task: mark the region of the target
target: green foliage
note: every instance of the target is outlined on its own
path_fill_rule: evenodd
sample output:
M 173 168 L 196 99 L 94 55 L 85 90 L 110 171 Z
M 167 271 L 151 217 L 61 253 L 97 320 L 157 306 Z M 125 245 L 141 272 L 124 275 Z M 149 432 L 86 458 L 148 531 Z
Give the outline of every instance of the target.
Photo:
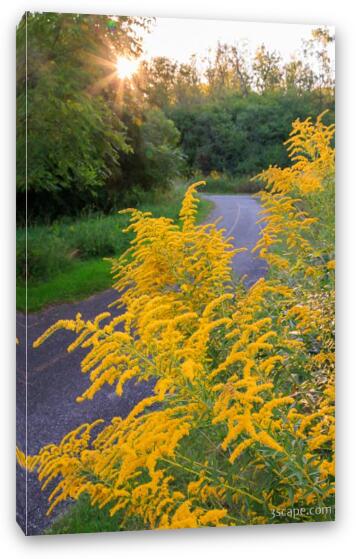
M 151 185 L 167 186 L 172 179 L 176 177 L 183 162 L 183 157 L 178 145 L 180 138 L 180 134 L 175 126 L 173 121 L 168 119 L 160 109 L 150 109 L 145 116 L 145 120 L 142 125 L 142 135 L 144 155 L 146 160 L 145 171 L 148 180 Z
M 207 59 L 208 65 L 205 75 L 207 82 L 207 90 L 209 95 L 214 99 L 224 97 L 228 91 L 234 91 L 244 96 L 248 95 L 251 90 L 253 76 L 249 68 L 248 56 L 245 48 L 237 43 L 233 45 L 218 42 L 214 59 Z
M 215 193 L 247 194 L 252 194 L 257 193 L 260 189 L 259 185 L 248 177 L 231 177 L 224 175 L 217 178 L 209 176 L 206 180 L 206 192 Z
M 130 152 L 132 148 L 126 136 L 126 129 L 118 114 L 109 84 L 116 80 L 115 63 L 117 54 L 137 56 L 141 51 L 137 28 L 147 26 L 144 18 L 121 17 L 115 20 L 115 28 L 108 28 L 109 16 L 45 13 L 25 14 L 19 25 L 17 34 L 17 155 L 18 162 L 17 185 L 19 211 L 23 210 L 26 184 L 25 166 L 21 163 L 25 160 L 26 141 L 28 148 L 27 187 L 30 198 L 29 215 L 47 215 L 52 218 L 61 213 L 72 213 L 93 204 L 115 168 L 119 167 L 121 155 Z M 27 51 L 27 74 L 24 60 Z M 27 138 L 26 133 L 26 107 L 27 111 Z
M 16 243 L 16 269 L 17 279 L 24 279 L 27 273 L 28 278 L 33 278 L 40 277 L 45 279 L 62 270 L 71 266 L 67 242 L 63 239 L 53 235 L 49 243 L 47 235 L 36 231 L 34 235 L 30 236 L 27 245 L 27 252 L 26 249 L 26 234 L 24 229 L 18 229 Z
M 263 44 L 261 47 L 257 49 L 253 63 L 253 68 L 257 91 L 264 93 L 274 91 L 280 88 L 282 84 L 281 57 L 277 52 L 269 52 Z
M 29 280 L 48 280 L 57 273 L 72 266 L 74 260 L 84 260 L 97 257 L 108 257 L 119 253 L 127 248 L 129 241 L 119 234 L 120 227 L 124 227 L 127 221 L 124 216 L 115 215 L 107 216 L 97 215 L 70 221 L 56 222 L 48 226 L 41 225 L 27 228 L 27 276 Z M 17 276 L 20 280 L 24 280 L 26 276 L 26 237 L 24 229 L 19 229 L 17 236 Z
M 179 146 L 180 134 L 173 121 L 167 117 L 163 111 L 157 108 L 144 110 L 139 118 L 131 115 L 133 113 L 126 113 L 123 117 L 134 147 L 131 153 L 125 155 L 122 159 L 121 173 L 116 177 L 110 189 L 110 200 L 118 207 L 125 205 L 134 205 L 138 203 L 147 202 L 151 197 L 155 198 L 154 191 L 167 190 L 174 180 L 181 174 L 184 164 L 184 156 Z
M 283 144 L 284 138 L 288 135 L 289 123 L 297 118 L 303 119 L 309 116 L 315 117 L 320 111 L 320 98 L 314 93 L 299 95 L 295 91 L 287 93 L 281 92 L 259 95 L 252 93 L 245 97 L 234 94 L 203 105 L 187 107 L 172 107 L 169 113 L 182 135 L 182 148 L 187 158 L 187 163 L 191 172 L 199 168 L 205 176 L 214 171 L 236 177 L 253 176 L 261 169 L 276 164 L 282 166 L 289 165 L 286 149 Z M 333 118 L 333 102 L 324 98 L 323 103 L 327 103 L 331 110 L 329 117 L 330 122 Z
M 256 193 L 260 190 L 260 186 L 256 181 L 252 180 L 248 177 L 235 177 L 224 174 L 220 174 L 213 171 L 209 176 L 205 177 L 197 172 L 191 180 L 195 182 L 201 180 L 205 180 L 204 193 L 221 194 L 251 194 Z
M 312 116 L 333 105 L 333 75 L 328 46 L 333 40 L 326 29 L 315 29 L 310 40 L 304 42 L 302 55 L 283 64 L 277 52 L 268 52 L 262 44 L 252 58 L 243 45 L 219 43 L 203 62 L 201 72 L 195 55 L 184 65 L 164 56 L 142 61 L 136 74 L 129 79 L 120 79 L 116 71 L 117 56 L 136 58 L 141 54 L 142 32 L 146 32 L 152 20 L 127 16 L 117 17 L 78 14 L 26 13 L 17 29 L 17 203 L 19 224 L 23 224 L 26 201 L 26 112 L 27 116 L 27 171 L 28 215 L 30 222 L 52 221 L 63 215 L 77 216 L 83 213 L 102 211 L 109 213 L 114 209 L 142 203 L 142 193 L 167 188 L 183 171 L 187 176 L 198 170 L 207 176 L 213 170 L 235 178 L 251 176 L 270 164 L 287 165 L 287 158 L 282 142 L 288 132 L 289 121 Z

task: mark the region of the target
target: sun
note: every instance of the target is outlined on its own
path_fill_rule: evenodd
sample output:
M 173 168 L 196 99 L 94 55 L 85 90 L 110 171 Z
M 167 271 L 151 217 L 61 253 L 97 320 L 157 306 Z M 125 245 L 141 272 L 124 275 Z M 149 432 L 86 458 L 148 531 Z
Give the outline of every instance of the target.
M 119 78 L 126 79 L 124 78 L 129 78 L 135 73 L 137 69 L 139 64 L 138 60 L 131 59 L 123 57 L 119 57 L 117 58 L 116 67 L 116 72 Z

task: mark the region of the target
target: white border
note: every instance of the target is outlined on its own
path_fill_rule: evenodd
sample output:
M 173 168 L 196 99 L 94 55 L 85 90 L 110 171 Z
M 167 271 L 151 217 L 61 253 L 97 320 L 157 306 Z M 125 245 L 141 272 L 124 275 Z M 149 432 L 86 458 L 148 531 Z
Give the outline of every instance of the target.
M 284 0 L 249 0 L 245 3 L 228 0 L 173 0 L 169 2 L 162 0 L 128 0 L 122 1 L 90 0 L 32 1 L 15 0 L 3 4 L 0 22 L 0 35 L 2 39 L 1 93 L 1 198 L 1 289 L 1 389 L 0 424 L 2 428 L 1 439 L 1 494 L 0 541 L 8 557 L 48 558 L 85 556 L 87 558 L 127 556 L 131 559 L 190 557 L 215 558 L 221 556 L 228 558 L 242 557 L 279 558 L 349 557 L 353 555 L 355 532 L 354 524 L 356 503 L 355 492 L 356 461 L 355 456 L 356 439 L 355 434 L 356 360 L 354 355 L 355 339 L 355 215 L 356 201 L 355 136 L 356 132 L 355 111 L 355 61 L 356 43 L 351 2 L 327 2 L 323 0 L 288 2 Z M 96 13 L 110 13 L 175 17 L 202 17 L 251 21 L 307 23 L 335 25 L 337 41 L 337 179 L 338 321 L 338 370 L 337 388 L 338 404 L 337 469 L 338 477 L 336 523 L 193 530 L 169 532 L 126 533 L 25 538 L 15 523 L 14 490 L 15 481 L 14 450 L 14 365 L 15 221 L 14 217 L 15 191 L 15 25 L 26 10 Z

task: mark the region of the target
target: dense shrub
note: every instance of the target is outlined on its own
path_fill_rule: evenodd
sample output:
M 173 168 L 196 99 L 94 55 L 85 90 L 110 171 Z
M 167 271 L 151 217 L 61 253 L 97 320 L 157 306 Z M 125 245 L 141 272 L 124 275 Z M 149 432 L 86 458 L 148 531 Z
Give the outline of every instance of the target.
M 263 95 L 250 93 L 246 98 L 234 93 L 214 101 L 208 100 L 198 105 L 172 107 L 169 113 L 181 134 L 183 151 L 186 157 L 189 170 L 199 169 L 206 176 L 215 171 L 236 177 L 253 176 L 259 172 L 261 168 L 267 168 L 270 164 L 284 166 L 289 165 L 288 155 L 283 143 L 289 132 L 290 122 L 298 118 L 316 117 L 320 111 L 320 97 L 314 92 L 299 95 L 294 92 L 288 93 L 282 91 Z M 322 102 L 328 107 L 333 108 L 333 101 L 326 98 Z M 333 121 L 332 113 L 327 118 L 328 123 Z
M 108 186 L 108 192 L 103 194 L 109 196 L 109 203 L 116 207 L 135 206 L 139 203 L 146 203 L 151 198 L 157 198 L 157 193 L 168 191 L 177 177 L 182 173 L 184 166 L 184 157 L 180 145 L 180 134 L 172 120 L 167 117 L 163 111 L 157 108 L 144 110 L 139 119 L 130 112 L 123 116 L 132 144 L 132 152 L 122 156 L 120 172 L 112 178 Z

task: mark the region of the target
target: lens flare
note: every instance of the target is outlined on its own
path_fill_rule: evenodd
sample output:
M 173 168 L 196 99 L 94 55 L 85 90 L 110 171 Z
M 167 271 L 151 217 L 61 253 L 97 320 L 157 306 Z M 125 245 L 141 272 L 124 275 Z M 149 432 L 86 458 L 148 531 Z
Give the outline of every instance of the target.
M 135 60 L 123 57 L 119 57 L 117 60 L 116 65 L 116 70 L 118 77 L 123 79 L 128 78 L 129 78 L 136 72 L 139 63 L 138 60 Z

